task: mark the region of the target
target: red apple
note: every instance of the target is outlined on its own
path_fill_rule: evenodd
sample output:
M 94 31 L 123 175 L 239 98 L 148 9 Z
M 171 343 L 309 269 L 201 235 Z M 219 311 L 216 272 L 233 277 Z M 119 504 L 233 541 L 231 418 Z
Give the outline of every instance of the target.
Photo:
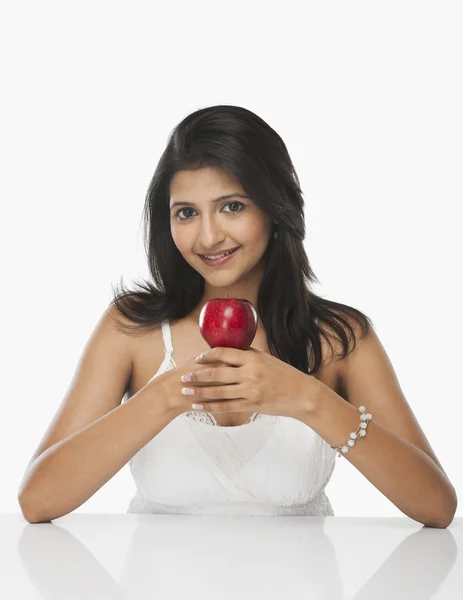
M 257 331 L 258 316 L 255 308 L 252 303 L 245 299 L 239 298 L 213 298 L 206 302 L 200 313 L 199 320 L 199 326 L 201 334 L 210 347 L 230 347 L 245 350 L 249 349 Z

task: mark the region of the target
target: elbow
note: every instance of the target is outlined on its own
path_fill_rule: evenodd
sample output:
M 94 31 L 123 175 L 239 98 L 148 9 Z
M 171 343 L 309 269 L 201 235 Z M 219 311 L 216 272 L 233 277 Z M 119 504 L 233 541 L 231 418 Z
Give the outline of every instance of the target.
M 50 522 L 50 519 L 41 517 L 38 513 L 36 508 L 36 504 L 29 498 L 28 498 L 23 494 L 19 494 L 17 497 L 21 512 L 23 516 L 28 523 L 34 524 L 39 523 Z
M 29 500 L 23 495 L 19 494 L 17 497 L 21 512 L 26 521 L 30 523 L 35 523 L 39 522 L 35 514 L 32 506 Z
M 65 509 L 61 508 L 48 506 L 42 500 L 35 498 L 29 494 L 22 493 L 17 496 L 22 515 L 30 524 L 43 523 L 48 523 L 69 513 L 74 509 Z
M 425 524 L 427 527 L 438 528 L 444 529 L 449 527 L 453 521 L 454 517 L 454 515 L 452 515 L 452 516 L 444 518 L 437 521 L 435 521 L 429 524 Z
M 432 526 L 438 528 L 445 528 L 449 527 L 454 520 L 458 504 L 458 500 L 455 488 L 451 485 L 450 492 L 447 496 L 444 509 L 441 511 L 439 516 L 436 521 Z

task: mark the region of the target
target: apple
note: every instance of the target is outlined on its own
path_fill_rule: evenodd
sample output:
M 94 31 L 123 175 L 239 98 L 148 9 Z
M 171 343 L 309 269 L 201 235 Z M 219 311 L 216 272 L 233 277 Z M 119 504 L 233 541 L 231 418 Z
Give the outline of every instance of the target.
M 242 298 L 230 298 L 213 298 L 206 302 L 200 313 L 199 320 L 199 327 L 202 336 L 211 348 L 218 347 L 230 347 L 245 350 L 249 349 L 257 331 L 258 317 L 257 311 L 251 302 Z

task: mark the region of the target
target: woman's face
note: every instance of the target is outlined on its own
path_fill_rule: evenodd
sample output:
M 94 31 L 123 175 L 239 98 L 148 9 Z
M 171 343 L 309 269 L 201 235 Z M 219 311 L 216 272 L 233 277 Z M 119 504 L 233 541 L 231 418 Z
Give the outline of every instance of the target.
M 175 244 L 185 260 L 209 282 L 215 287 L 227 286 L 250 273 L 260 262 L 268 244 L 272 228 L 272 220 L 251 200 L 238 182 L 231 179 L 224 171 L 211 167 L 206 167 L 194 171 L 186 170 L 177 172 L 171 181 L 170 190 L 170 213 L 171 233 Z M 236 247 L 241 246 L 234 257 L 222 266 L 208 266 L 198 254 L 214 255 Z M 236 196 L 220 200 L 216 199 L 229 194 L 240 194 L 246 197 Z

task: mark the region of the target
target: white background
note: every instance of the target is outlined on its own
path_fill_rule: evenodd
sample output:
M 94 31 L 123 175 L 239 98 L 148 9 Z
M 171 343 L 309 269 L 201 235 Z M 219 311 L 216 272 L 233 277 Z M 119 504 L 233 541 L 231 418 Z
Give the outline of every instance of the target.
M 354 306 L 371 317 L 413 411 L 459 495 L 463 492 L 461 461 L 461 281 L 461 234 L 463 107 L 462 68 L 462 10 L 460 2 L 284 2 L 271 6 L 262 2 L 211 3 L 101 2 L 3 2 L 0 16 L 1 96 L 1 143 L 2 375 L 0 456 L 2 479 L 0 512 L 19 512 L 16 494 L 23 472 L 65 394 L 84 346 L 111 297 L 111 284 L 149 277 L 143 248 L 141 217 L 146 189 L 171 129 L 189 113 L 214 104 L 238 104 L 258 114 L 283 137 L 294 163 L 304 192 L 307 229 L 306 248 L 312 266 L 321 283 L 313 291 L 327 298 Z M 404 516 L 399 510 L 342 457 L 326 490 L 337 516 Z M 76 511 L 81 512 L 125 512 L 135 488 L 127 465 Z

